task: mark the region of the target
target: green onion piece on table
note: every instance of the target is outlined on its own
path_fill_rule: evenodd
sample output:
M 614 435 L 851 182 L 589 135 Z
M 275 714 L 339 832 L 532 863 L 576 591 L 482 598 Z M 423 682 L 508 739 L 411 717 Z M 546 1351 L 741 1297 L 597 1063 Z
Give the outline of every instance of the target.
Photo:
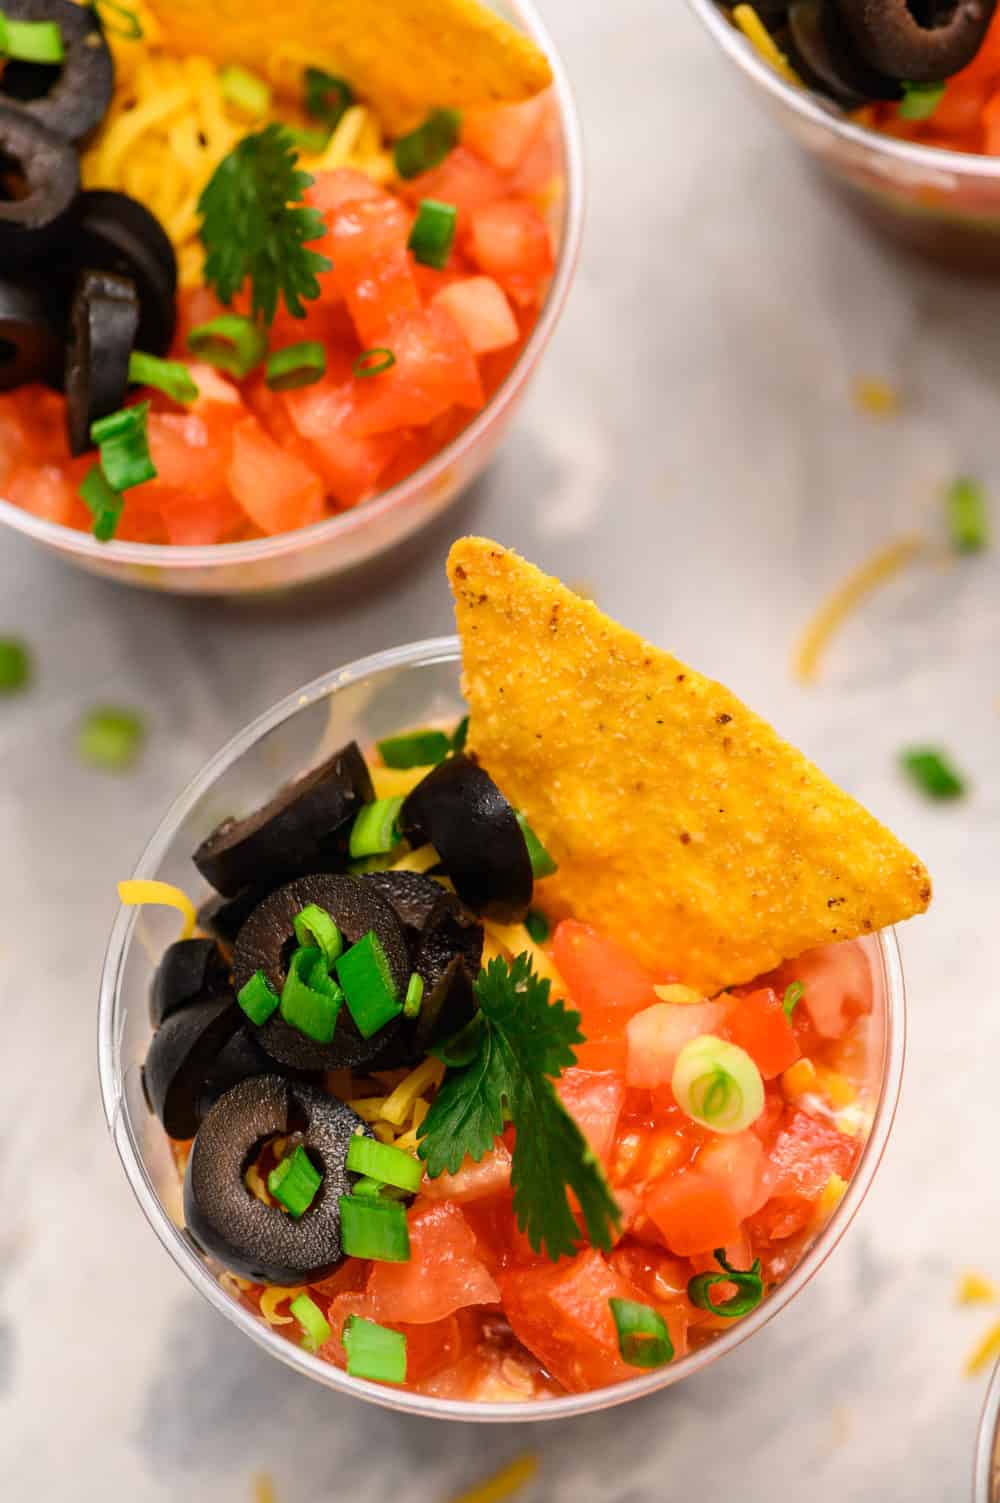
M 220 69 L 219 80 L 224 100 L 234 108 L 252 119 L 264 117 L 271 109 L 272 93 L 270 86 L 258 76 L 236 64 L 229 64 Z
M 989 544 L 989 524 L 984 491 L 978 482 L 968 477 L 959 477 L 949 488 L 946 495 L 947 517 L 950 536 L 953 547 L 959 552 L 974 552 L 984 550 Z
M 740 1133 L 758 1119 L 764 1107 L 765 1093 L 759 1069 L 748 1053 L 738 1046 L 706 1033 L 684 1045 L 677 1059 L 671 1083 L 674 1096 L 682 1111 L 698 1124 L 720 1133 Z
M 144 725 L 140 716 L 131 710 L 103 705 L 89 711 L 83 716 L 78 729 L 77 746 L 80 759 L 88 765 L 102 770 L 114 772 L 125 771 L 137 761 L 145 735 Z
M 417 1193 L 423 1174 L 423 1166 L 414 1156 L 389 1144 L 384 1144 L 361 1133 L 356 1133 L 349 1143 L 346 1164 L 348 1170 L 411 1193 Z
M 19 638 L 0 638 L 0 694 L 13 694 L 21 691 L 28 685 L 31 675 L 31 658 L 25 643 Z
M 630 1365 L 646 1369 L 664 1366 L 674 1358 L 674 1348 L 666 1323 L 658 1312 L 642 1303 L 612 1296 L 609 1304 L 618 1335 L 619 1352 L 623 1360 Z
M 321 1185 L 323 1176 L 316 1169 L 302 1145 L 298 1145 L 292 1154 L 280 1161 L 269 1174 L 267 1183 L 270 1194 L 297 1220 L 308 1209 Z
M 783 998 L 783 1009 L 786 1020 L 791 1021 L 794 1010 L 804 993 L 805 989 L 804 984 L 800 981 L 795 981 L 786 988 Z
M 398 1200 L 378 1199 L 368 1196 L 341 1196 L 339 1201 L 341 1224 L 341 1243 L 343 1252 L 348 1256 L 387 1262 L 407 1262 L 411 1258 L 406 1209 Z
M 346 111 L 356 101 L 353 89 L 348 80 L 315 67 L 308 67 L 305 72 L 305 109 L 310 116 L 324 122 L 331 130 L 335 128 Z
M 113 413 L 91 424 L 90 437 L 99 448 L 101 470 L 108 483 L 114 490 L 121 492 L 155 478 L 157 474 L 148 446 L 147 423 L 150 403 L 146 401 Z
M 330 1339 L 332 1332 L 328 1322 L 319 1307 L 308 1294 L 302 1293 L 289 1303 L 289 1311 L 303 1329 L 302 1346 L 312 1352 L 316 1352 Z
M 352 369 L 353 375 L 359 379 L 368 379 L 384 373 L 394 366 L 396 362 L 396 357 L 392 350 L 387 347 L 372 347 L 357 357 Z
M 688 1282 L 688 1298 L 697 1306 L 713 1314 L 733 1319 L 741 1317 L 756 1309 L 763 1297 L 763 1285 L 760 1260 L 756 1258 L 750 1270 L 735 1270 L 728 1262 L 723 1249 L 717 1249 L 714 1255 L 723 1272 L 698 1274 Z M 713 1301 L 711 1291 L 718 1285 L 727 1283 L 736 1284 L 738 1293 L 719 1304 Z
M 455 236 L 457 220 L 457 209 L 455 205 L 428 198 L 420 201 L 418 212 L 408 240 L 408 248 L 412 251 L 417 262 L 438 269 L 444 269 L 450 256 Z
M 326 351 L 324 345 L 317 341 L 305 341 L 272 353 L 268 356 L 265 367 L 265 380 L 270 389 L 280 391 L 297 389 L 318 382 L 326 373 Z
M 376 800 L 362 807 L 355 818 L 351 829 L 349 845 L 349 856 L 355 861 L 368 856 L 382 855 L 391 851 L 400 840 L 397 819 L 404 800 L 401 796 Z
M 403 1005 L 404 1016 L 411 1019 L 418 1017 L 421 1009 L 424 993 L 424 979 L 415 971 L 410 977 Z
M 446 757 L 451 749 L 451 738 L 443 732 L 436 730 L 423 730 L 387 738 L 377 743 L 377 749 L 386 767 L 404 770 L 419 767 L 436 765 Z
M 347 1356 L 347 1371 L 349 1375 L 368 1380 L 401 1384 L 406 1381 L 407 1363 L 406 1336 L 362 1317 L 351 1315 L 345 1323 L 342 1332 L 342 1340 Z
M 903 82 L 902 87 L 904 92 L 898 106 L 898 113 L 900 118 L 912 121 L 927 120 L 933 116 L 944 95 L 946 85 L 942 82 L 934 83 L 913 83 Z
M 440 164 L 449 154 L 458 142 L 461 125 L 461 113 L 452 109 L 436 109 L 413 131 L 397 139 L 393 147 L 395 167 L 400 177 L 406 179 L 412 178 Z
M 251 1021 L 258 1026 L 264 1025 L 279 1006 L 280 998 L 271 986 L 262 970 L 258 970 L 244 985 L 237 994 L 237 1003 Z
M 308 904 L 293 918 L 293 928 L 299 946 L 318 948 L 322 953 L 329 969 L 343 951 L 343 937 L 329 913 L 315 904 Z
M 94 464 L 81 483 L 78 492 L 94 518 L 93 534 L 98 542 L 109 542 L 115 534 L 124 504 L 124 497 L 108 483 L 99 465 Z
M 927 747 L 915 747 L 904 750 L 900 755 L 901 767 L 918 789 L 930 798 L 937 800 L 948 800 L 962 797 L 966 791 L 965 781 L 951 763 L 946 752 L 939 748 Z
M 290 961 L 280 1000 L 281 1016 L 290 1026 L 316 1042 L 325 1044 L 332 1041 L 339 1012 L 343 1002 L 343 993 L 329 975 L 321 949 L 303 946 L 295 951 Z
M 28 21 L 9 18 L 0 9 L 0 55 L 12 60 L 29 63 L 54 65 L 64 62 L 65 54 L 60 27 L 56 22 L 46 20 Z
M 336 967 L 338 979 L 345 995 L 348 1008 L 362 1037 L 370 1038 L 402 1011 L 402 1003 L 397 999 L 387 958 L 384 950 L 373 930 L 369 932 L 341 956 Z
M 550 936 L 550 925 L 545 915 L 540 910 L 532 909 L 528 913 L 525 919 L 525 926 L 532 940 L 537 944 L 544 944 Z
M 559 869 L 557 864 L 542 844 L 524 816 L 518 812 L 516 817 L 527 845 L 533 876 L 536 880 L 553 874 Z
M 455 753 L 459 753 L 464 750 L 467 742 L 470 717 L 466 714 L 458 723 L 452 735 L 451 742 L 451 748 Z
M 188 339 L 188 347 L 204 362 L 239 378 L 246 377 L 265 357 L 267 350 L 267 336 L 263 329 L 250 318 L 236 314 L 223 314 L 191 330 Z
M 199 398 L 199 389 L 185 364 L 178 361 L 170 361 L 142 352 L 134 351 L 129 358 L 128 378 L 131 383 L 149 386 L 159 390 L 176 402 L 182 404 L 192 403 Z

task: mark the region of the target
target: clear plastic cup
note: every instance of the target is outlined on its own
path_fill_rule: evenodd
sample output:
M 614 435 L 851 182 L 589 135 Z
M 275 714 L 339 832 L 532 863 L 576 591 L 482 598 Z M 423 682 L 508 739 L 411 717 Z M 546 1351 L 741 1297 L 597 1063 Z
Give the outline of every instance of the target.
M 182 1230 L 176 1170 L 162 1130 L 146 1109 L 138 1073 L 149 1041 L 148 991 L 158 958 L 177 933 L 177 915 L 171 909 L 121 909 L 110 936 L 101 985 L 99 1012 L 99 1074 L 105 1115 L 125 1172 L 148 1221 L 175 1264 L 214 1308 L 279 1360 L 322 1384 L 392 1409 L 434 1418 L 500 1422 L 565 1418 L 642 1397 L 700 1371 L 752 1336 L 797 1295 L 831 1254 L 867 1194 L 886 1145 L 896 1107 L 904 1056 L 904 990 L 897 945 L 892 930 L 865 940 L 875 982 L 873 1092 L 877 1100 L 871 1132 L 844 1199 L 790 1277 L 756 1311 L 713 1342 L 659 1371 L 595 1392 L 509 1404 L 455 1401 L 396 1390 L 354 1378 L 281 1338 L 219 1285 L 219 1268 L 202 1255 Z M 386 651 L 327 674 L 279 703 L 229 742 L 175 801 L 147 846 L 133 875 L 176 883 L 191 892 L 195 875 L 190 853 L 224 816 L 250 809 L 352 737 L 364 745 L 414 723 L 461 717 L 460 657 L 456 638 L 441 638 Z
M 974 1503 L 1000 1503 L 1000 1363 L 994 1370 L 985 1401 L 981 1418 L 976 1451 L 973 1496 Z
M 829 185 L 864 220 L 906 248 L 955 269 L 985 273 L 1000 272 L 1000 162 L 999 158 L 928 147 L 887 136 L 853 123 L 838 107 L 817 93 L 789 84 L 765 62 L 714 0 L 688 0 L 693 11 L 785 131 L 821 171 Z
M 490 0 L 494 9 L 519 26 L 543 49 L 552 67 L 561 138 L 563 193 L 554 208 L 558 260 L 545 304 L 516 364 L 482 411 L 449 445 L 406 479 L 363 504 L 308 528 L 248 542 L 194 547 L 121 542 L 98 543 L 90 534 L 42 519 L 0 498 L 0 521 L 92 573 L 155 590 L 174 593 L 229 595 L 284 589 L 344 573 L 402 542 L 454 503 L 465 488 L 485 469 L 523 398 L 529 380 L 552 337 L 572 282 L 581 241 L 584 201 L 583 162 L 578 117 L 565 70 L 531 0 Z

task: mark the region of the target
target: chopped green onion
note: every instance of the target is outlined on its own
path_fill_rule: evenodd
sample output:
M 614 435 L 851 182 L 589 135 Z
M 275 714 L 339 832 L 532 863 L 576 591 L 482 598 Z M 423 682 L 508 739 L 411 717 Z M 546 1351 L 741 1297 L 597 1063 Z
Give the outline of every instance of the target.
M 141 40 L 144 34 L 137 13 L 117 0 L 92 0 L 92 5 L 99 15 L 105 32 L 124 40 Z M 116 19 L 109 22 L 108 13 Z
M 252 319 L 236 314 L 223 314 L 191 330 L 188 339 L 188 347 L 204 361 L 239 378 L 247 376 L 265 357 L 267 350 L 267 335 Z
M 423 730 L 388 738 L 377 742 L 377 749 L 386 767 L 397 769 L 408 769 L 436 765 L 447 756 L 451 748 L 451 739 L 443 732 L 435 730 Z
M 387 958 L 384 950 L 374 931 L 370 931 L 342 955 L 337 963 L 337 975 L 346 998 L 348 1008 L 361 1035 L 366 1039 L 371 1037 L 402 1011 L 402 1005 L 397 998 Z
M 674 1358 L 674 1348 L 666 1323 L 657 1311 L 639 1302 L 613 1296 L 608 1302 L 617 1330 L 619 1351 L 623 1361 L 638 1368 L 656 1368 L 668 1363 Z
M 699 1124 L 719 1133 L 734 1133 L 742 1131 L 758 1119 L 764 1107 L 764 1087 L 759 1069 L 748 1053 L 738 1046 L 706 1033 L 686 1044 L 677 1057 L 671 1084 L 674 1096 L 682 1111 Z
M 356 1315 L 351 1315 L 345 1323 L 342 1332 L 342 1340 L 347 1356 L 346 1369 L 349 1375 L 363 1379 L 400 1384 L 406 1381 L 407 1365 L 406 1338 L 403 1334 Z
M 724 1273 L 704 1273 L 694 1276 L 688 1283 L 688 1298 L 698 1307 L 716 1315 L 734 1319 L 748 1314 L 760 1304 L 763 1297 L 763 1284 L 760 1258 L 756 1259 L 749 1270 L 734 1269 L 727 1261 L 724 1249 L 716 1249 L 714 1255 Z M 710 1291 L 716 1286 L 725 1283 L 737 1284 L 738 1293 L 719 1304 L 713 1302 Z
M 302 1293 L 289 1303 L 289 1311 L 303 1329 L 302 1346 L 312 1352 L 318 1351 L 330 1338 L 332 1334 L 331 1328 L 319 1307 L 308 1294 Z
M 321 949 L 303 946 L 295 951 L 290 961 L 280 1000 L 281 1016 L 289 1025 L 316 1042 L 325 1044 L 332 1041 L 338 1016 L 343 1000 L 343 993 L 327 972 L 326 964 Z
M 341 1196 L 339 1201 L 341 1225 L 341 1246 L 345 1255 L 385 1262 L 408 1262 L 411 1255 L 406 1210 L 399 1201 L 377 1199 L 367 1196 Z
M 177 403 L 185 404 L 197 401 L 199 394 L 199 389 L 187 366 L 181 362 L 164 360 L 146 353 L 135 351 L 129 357 L 128 378 L 131 383 L 149 386 L 160 390 Z
M 414 1194 L 419 1190 L 423 1174 L 423 1167 L 420 1161 L 412 1155 L 391 1145 L 382 1143 L 359 1132 L 350 1139 L 346 1160 L 346 1166 L 348 1170 Z
M 457 220 L 457 209 L 455 205 L 428 198 L 420 200 L 418 212 L 408 239 L 408 247 L 418 263 L 442 270 L 449 260 L 455 236 Z
M 304 341 L 268 355 L 265 367 L 265 380 L 270 389 L 280 391 L 297 389 L 316 382 L 322 378 L 326 371 L 326 350 L 324 345 L 317 341 Z
M 305 71 L 305 108 L 309 115 L 324 122 L 332 129 L 336 127 L 345 112 L 356 101 L 353 89 L 348 80 L 315 67 L 308 67 Z
M 99 467 L 96 463 L 87 473 L 77 491 L 94 517 L 93 534 L 98 542 L 107 542 L 113 538 L 123 509 L 124 497 L 110 485 Z
M 466 714 L 458 723 L 453 733 L 451 741 L 451 747 L 453 752 L 458 753 L 462 752 L 466 746 L 468 735 L 470 717 Z
M 550 936 L 550 925 L 545 915 L 537 909 L 531 909 L 525 919 L 525 926 L 532 940 L 537 944 L 544 944 Z
M 954 549 L 963 552 L 974 552 L 983 550 L 989 543 L 989 524 L 984 491 L 978 482 L 968 477 L 960 477 L 949 488 L 946 495 L 949 531 Z
M 352 1194 L 356 1196 L 379 1198 L 385 1188 L 383 1182 L 369 1177 L 363 1177 L 355 1182 L 352 1189 Z
M 296 126 L 286 124 L 284 128 L 287 134 L 301 151 L 308 155 L 320 155 L 329 143 L 331 133 L 321 128 L 312 128 Z
M 308 904 L 293 918 L 293 929 L 299 945 L 305 947 L 318 947 L 330 969 L 343 950 L 343 938 L 330 914 L 315 904 Z
M 447 157 L 458 141 L 461 124 L 461 113 L 452 109 L 436 109 L 413 131 L 397 139 L 394 146 L 394 161 L 399 176 L 405 179 L 414 177 L 438 165 Z
M 83 717 L 78 728 L 77 747 L 81 760 L 92 767 L 114 772 L 127 770 L 137 761 L 145 735 L 144 725 L 140 716 L 131 710 L 107 706 L 91 709 Z
M 252 119 L 257 119 L 267 114 L 271 108 L 272 94 L 270 86 L 261 78 L 236 64 L 229 64 L 220 69 L 219 80 L 224 100 L 234 108 Z
M 391 798 L 379 799 L 362 807 L 355 818 L 351 830 L 349 846 L 349 853 L 352 860 L 358 860 L 367 856 L 381 855 L 391 851 L 401 838 L 397 823 L 398 815 L 404 801 L 403 797 L 397 796 Z
M 252 1022 L 259 1026 L 265 1023 L 272 1015 L 279 1005 L 279 997 L 272 987 L 263 970 L 258 969 L 250 979 L 238 992 L 236 998 L 238 1004 Z
M 16 638 L 0 638 L 0 694 L 10 694 L 22 691 L 27 685 L 31 676 L 31 660 L 29 652 L 24 642 Z
M 365 379 L 377 376 L 385 372 L 395 365 L 396 358 L 392 350 L 386 347 L 372 347 L 358 356 L 352 369 L 355 377 L 361 379 Z
M 916 747 L 904 750 L 900 755 L 900 764 L 916 787 L 933 800 L 946 800 L 961 797 L 966 791 L 966 784 L 963 778 L 953 766 L 943 749 L 928 747 Z
M 553 874 L 559 869 L 557 864 L 542 844 L 524 816 L 517 811 L 516 817 L 527 845 L 533 876 L 536 880 Z
M 309 1207 L 321 1185 L 323 1177 L 316 1169 L 302 1145 L 298 1145 L 292 1154 L 282 1160 L 269 1174 L 267 1183 L 270 1194 L 296 1219 L 300 1218 Z
M 114 490 L 121 492 L 155 478 L 157 474 L 148 446 L 147 421 L 150 405 L 148 400 L 106 416 L 91 425 L 90 437 L 99 448 L 101 469 L 107 482 Z
M 786 988 L 783 998 L 783 1007 L 785 1018 L 790 1022 L 796 1006 L 804 994 L 805 988 L 801 981 L 795 981 Z
M 912 121 L 920 121 L 928 119 L 934 114 L 944 94 L 945 86 L 944 82 L 932 83 L 915 83 L 903 82 L 903 96 L 898 105 L 899 118 Z
M 404 1002 L 403 1009 L 404 1016 L 410 1020 L 419 1016 L 423 1000 L 424 990 L 424 979 L 415 971 L 410 977 Z
M 65 54 L 60 26 L 54 21 L 26 21 L 10 19 L 0 9 L 0 54 L 12 60 L 40 64 L 58 64 L 64 62 Z

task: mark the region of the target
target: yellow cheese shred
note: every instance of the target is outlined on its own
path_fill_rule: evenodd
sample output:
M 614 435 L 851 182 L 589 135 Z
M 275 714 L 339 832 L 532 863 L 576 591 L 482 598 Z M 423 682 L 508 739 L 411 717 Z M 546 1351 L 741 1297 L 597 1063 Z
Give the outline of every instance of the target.
M 397 1128 L 403 1127 L 409 1119 L 417 1099 L 430 1088 L 439 1086 L 446 1070 L 443 1062 L 434 1058 L 427 1058 L 398 1084 L 385 1100 L 381 1116 L 385 1123 Z
M 277 1495 L 271 1478 L 268 1473 L 257 1473 L 253 1481 L 253 1503 L 277 1503 Z
M 452 1503 L 502 1503 L 534 1478 L 538 1469 L 538 1458 L 536 1453 L 528 1452 L 515 1459 L 491 1478 L 479 1484 L 452 1500 Z
M 794 654 L 793 670 L 796 677 L 805 682 L 813 682 L 818 678 L 824 653 L 835 633 L 855 609 L 877 588 L 897 575 L 924 548 L 924 539 L 919 535 L 909 535 L 898 539 L 879 551 L 847 577 L 820 607 L 800 639 Z
M 975 1272 L 970 1271 L 963 1274 L 959 1280 L 956 1292 L 956 1299 L 959 1304 L 966 1305 L 981 1303 L 995 1303 L 1000 1295 L 994 1282 L 986 1276 Z
M 792 67 L 784 53 L 780 50 L 758 14 L 750 4 L 737 4 L 732 11 L 732 20 L 761 58 L 771 66 L 787 83 L 803 88 L 802 80 Z
M 487 937 L 502 951 L 512 956 L 527 952 L 531 960 L 535 974 L 550 981 L 552 993 L 557 996 L 566 996 L 566 988 L 562 977 L 544 949 L 534 941 L 524 924 L 503 925 L 491 920 L 484 920 L 484 926 Z
M 294 1324 L 294 1318 L 290 1315 L 282 1315 L 278 1313 L 278 1306 L 294 1299 L 306 1291 L 306 1286 L 290 1287 L 268 1285 L 260 1296 L 260 1311 L 267 1323 L 273 1326 Z
M 863 411 L 874 417 L 889 417 L 897 415 L 901 408 L 902 403 L 897 389 L 882 379 L 873 377 L 860 377 L 854 382 L 853 393 L 855 404 Z
M 972 1350 L 965 1363 L 964 1370 L 966 1376 L 975 1376 L 987 1368 L 1000 1354 L 1000 1322 L 996 1322 Z
M 119 900 L 126 905 L 141 905 L 150 904 L 174 907 L 182 914 L 184 921 L 181 938 L 186 940 L 193 934 L 196 922 L 196 912 L 193 902 L 183 890 L 171 884 L 151 879 L 128 879 L 118 883 Z

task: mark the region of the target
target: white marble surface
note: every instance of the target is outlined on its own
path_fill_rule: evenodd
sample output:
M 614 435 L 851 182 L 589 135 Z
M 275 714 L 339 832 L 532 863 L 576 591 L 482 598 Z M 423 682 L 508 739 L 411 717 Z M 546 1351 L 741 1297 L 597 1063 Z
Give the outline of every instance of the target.
M 0 561 L 0 629 L 24 632 L 38 653 L 36 691 L 0 708 L 0 973 L 3 997 L 0 1264 L 0 1492 L 9 1502 L 249 1503 L 252 1472 L 269 1469 L 284 1503 L 367 1497 L 438 1503 L 526 1445 L 541 1450 L 542 1479 L 524 1503 L 653 1503 L 711 1496 L 785 1503 L 923 1503 L 966 1498 L 981 1385 L 961 1378 L 962 1358 L 989 1316 L 953 1306 L 954 1278 L 968 1264 L 1000 1274 L 1000 1199 L 995 1168 L 1000 780 L 1000 555 L 911 572 L 843 632 L 820 687 L 804 691 L 788 675 L 790 644 L 817 596 L 883 539 L 937 521 L 935 488 L 962 468 L 978 472 L 999 496 L 1000 294 L 899 264 L 829 204 L 675 0 L 548 0 L 548 16 L 580 92 L 591 168 L 591 213 L 582 270 L 563 325 L 522 419 L 494 471 L 462 507 L 398 558 L 339 591 L 279 604 L 193 603 L 133 593 L 67 571 L 22 540 L 5 536 Z M 492 1431 L 410 1422 L 335 1397 L 285 1373 L 203 1307 L 165 1257 L 132 1201 L 99 1118 L 94 1059 L 94 994 L 115 888 L 173 793 L 233 730 L 301 680 L 373 649 L 448 629 L 442 553 L 458 529 L 486 530 L 573 581 L 590 580 L 607 609 L 732 684 L 916 845 L 937 878 L 935 909 L 902 936 L 911 994 L 911 1050 L 899 1126 L 869 1202 L 831 1265 L 772 1327 L 705 1377 L 642 1405 L 559 1427 Z M 152 724 L 148 752 L 135 776 L 118 781 L 79 768 L 71 744 L 76 716 L 99 698 L 142 706 Z M 927 739 L 951 744 L 976 788 L 962 807 L 926 807 L 897 779 L 893 755 L 903 742 Z M 906 414 L 881 426 L 852 409 L 849 385 L 859 372 L 884 376 L 904 389 Z

